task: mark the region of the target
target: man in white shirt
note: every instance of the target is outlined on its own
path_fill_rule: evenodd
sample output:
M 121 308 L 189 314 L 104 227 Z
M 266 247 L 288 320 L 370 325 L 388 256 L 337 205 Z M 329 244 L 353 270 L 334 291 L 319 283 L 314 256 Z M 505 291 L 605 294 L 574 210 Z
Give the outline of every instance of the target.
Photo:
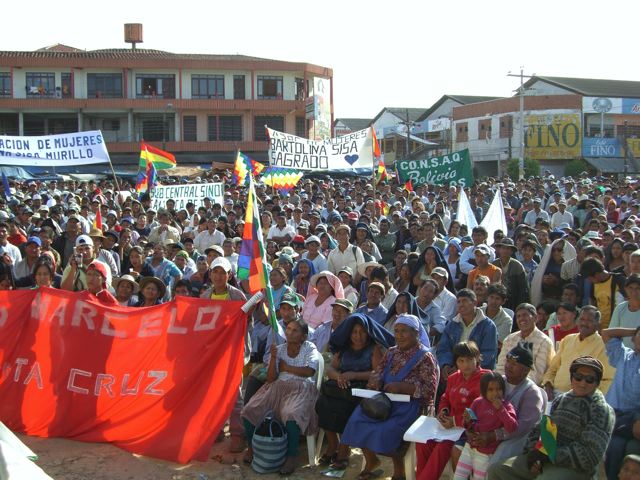
M 360 248 L 349 243 L 350 235 L 350 228 L 344 224 L 336 226 L 336 239 L 339 245 L 329 253 L 328 260 L 328 269 L 336 276 L 342 268 L 346 266 L 350 267 L 353 272 L 358 271 L 358 266 L 364 263 L 364 259 L 363 254 Z
M 222 245 L 226 237 L 222 232 L 216 229 L 216 225 L 217 223 L 214 217 L 209 217 L 207 220 L 207 229 L 197 234 L 194 239 L 194 246 L 196 250 L 203 255 L 206 249 L 213 245 Z
M 534 208 L 525 215 L 524 223 L 532 227 L 535 227 L 537 218 L 541 218 L 549 223 L 550 218 L 548 212 L 541 209 L 541 199 L 535 198 L 533 201 Z
M 280 246 L 287 245 L 296 234 L 296 231 L 293 226 L 287 225 L 286 221 L 286 217 L 284 212 L 279 212 L 276 217 L 276 224 L 270 227 L 269 231 L 267 235 L 267 240 L 271 240 L 276 242 Z
M 573 215 L 567 211 L 567 206 L 566 201 L 563 199 L 558 202 L 558 211 L 552 215 L 551 220 L 550 227 L 553 229 L 559 227 L 563 223 L 567 223 L 571 229 L 573 228 L 574 222 Z
M 11 264 L 15 264 L 21 260 L 22 256 L 19 249 L 7 240 L 8 232 L 8 225 L 4 222 L 0 222 L 0 257 L 6 254 L 11 260 Z
M 448 273 L 446 269 L 442 267 L 436 267 L 431 271 L 431 276 L 439 285 L 437 296 L 433 299 L 433 303 L 439 307 L 446 321 L 450 321 L 457 313 L 457 299 L 455 295 L 446 288 L 448 280 Z
M 152 230 L 149 236 L 149 242 L 156 244 L 157 243 L 162 243 L 163 245 L 167 245 L 171 243 L 176 243 L 180 241 L 180 231 L 176 228 L 170 225 L 170 215 L 168 212 L 164 211 L 159 214 L 159 225 Z

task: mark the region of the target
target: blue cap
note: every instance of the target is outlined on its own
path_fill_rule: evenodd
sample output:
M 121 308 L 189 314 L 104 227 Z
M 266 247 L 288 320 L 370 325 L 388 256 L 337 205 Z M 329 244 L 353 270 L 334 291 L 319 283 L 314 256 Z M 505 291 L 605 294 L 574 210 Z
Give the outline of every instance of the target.
M 40 238 L 35 236 L 32 236 L 28 238 L 26 244 L 25 242 L 25 246 L 27 246 L 32 243 L 34 243 L 38 246 L 41 247 L 42 245 Z

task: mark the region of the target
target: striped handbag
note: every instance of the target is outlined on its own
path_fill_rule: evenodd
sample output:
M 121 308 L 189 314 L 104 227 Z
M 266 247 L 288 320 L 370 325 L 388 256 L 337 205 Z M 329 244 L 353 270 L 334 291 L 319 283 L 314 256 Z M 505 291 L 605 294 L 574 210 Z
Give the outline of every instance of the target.
M 285 427 L 274 417 L 273 413 L 270 412 L 256 429 L 252 440 L 253 458 L 251 466 L 254 471 L 261 474 L 277 472 L 286 461 L 287 447 L 287 433 Z

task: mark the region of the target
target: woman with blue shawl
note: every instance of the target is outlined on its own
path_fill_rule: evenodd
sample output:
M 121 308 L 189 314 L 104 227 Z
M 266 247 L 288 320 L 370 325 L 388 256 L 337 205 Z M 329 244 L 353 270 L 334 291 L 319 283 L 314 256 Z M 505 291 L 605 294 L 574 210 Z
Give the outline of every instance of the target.
M 409 314 L 417 316 L 419 315 L 419 310 L 414 296 L 408 292 L 400 292 L 392 304 L 388 311 L 384 326 L 389 331 L 393 331 L 393 324 L 398 316 L 404 314 Z
M 328 378 L 322 385 L 321 392 L 315 407 L 319 420 L 319 426 L 324 429 L 327 439 L 327 448 L 325 454 L 318 460 L 321 465 L 331 464 L 334 469 L 347 469 L 350 450 L 347 445 L 339 445 L 339 439 L 349 418 L 361 399 L 351 394 L 351 388 L 365 388 L 371 374 L 378 366 L 383 356 L 383 350 L 395 345 L 395 340 L 392 334 L 366 315 L 359 313 L 355 313 L 346 318 L 331 335 L 329 342 L 329 348 L 334 355 L 331 362 L 326 368 L 325 372 Z
M 453 280 L 451 275 L 447 261 L 442 251 L 438 248 L 434 246 L 427 246 L 420 256 L 412 271 L 412 284 L 410 291 L 414 296 L 417 290 L 427 278 L 430 278 L 431 271 L 438 266 L 446 269 L 449 275 L 446 288 L 453 293 L 455 293 L 455 289 L 453 284 Z
M 375 470 L 379 468 L 380 461 L 376 454 L 390 455 L 393 461 L 393 479 L 405 478 L 404 461 L 407 445 L 403 440 L 403 435 L 409 427 L 423 412 L 428 415 L 432 412 L 437 385 L 437 367 L 434 357 L 420 340 L 420 331 L 421 323 L 415 315 L 401 315 L 396 320 L 393 328 L 396 345 L 388 350 L 370 378 L 367 388 L 383 392 L 408 395 L 410 399 L 407 403 L 393 401 L 387 420 L 372 419 L 358 405 L 348 421 L 341 439 L 341 444 L 362 448 L 366 463 L 357 479 L 364 480 L 373 478 Z
M 311 278 L 316 272 L 313 262 L 307 259 L 300 259 L 291 272 L 293 279 L 291 285 L 296 294 L 306 297 L 308 290 Z

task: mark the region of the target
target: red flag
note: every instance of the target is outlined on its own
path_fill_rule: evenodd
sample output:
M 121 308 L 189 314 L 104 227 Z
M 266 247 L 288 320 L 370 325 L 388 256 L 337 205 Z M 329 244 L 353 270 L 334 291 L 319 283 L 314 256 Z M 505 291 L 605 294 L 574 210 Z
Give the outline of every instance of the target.
M 94 229 L 97 229 L 102 230 L 102 225 L 103 227 L 102 220 L 101 207 L 102 205 L 100 204 L 97 211 L 92 225 Z
M 411 180 L 410 178 L 405 184 L 404 188 L 408 191 L 411 192 L 415 191 L 414 190 Z
M 206 461 L 216 437 L 233 408 L 242 374 L 246 315 L 241 310 L 242 302 L 179 297 L 168 303 L 141 309 L 105 306 L 87 292 L 72 292 L 43 287 L 35 290 L 0 291 L 0 388 L 0 418 L 11 430 L 41 437 L 60 437 L 89 442 L 108 442 L 133 453 L 184 463 L 194 460 Z
M 375 131 L 374 127 L 370 127 L 371 129 L 372 134 L 373 150 L 373 154 L 376 158 L 381 156 L 381 152 L 380 148 Z

